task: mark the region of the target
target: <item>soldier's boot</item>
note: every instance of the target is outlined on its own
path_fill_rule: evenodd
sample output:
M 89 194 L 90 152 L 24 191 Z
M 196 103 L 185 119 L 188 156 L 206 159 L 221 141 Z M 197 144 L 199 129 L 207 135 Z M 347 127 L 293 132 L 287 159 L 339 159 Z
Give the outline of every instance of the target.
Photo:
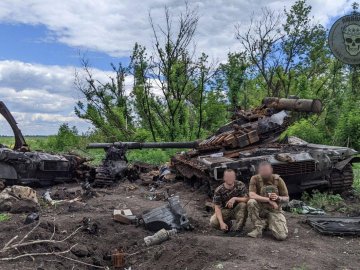
M 255 229 L 248 233 L 247 236 L 254 238 L 257 238 L 262 237 L 263 228 L 259 227 L 255 227 Z

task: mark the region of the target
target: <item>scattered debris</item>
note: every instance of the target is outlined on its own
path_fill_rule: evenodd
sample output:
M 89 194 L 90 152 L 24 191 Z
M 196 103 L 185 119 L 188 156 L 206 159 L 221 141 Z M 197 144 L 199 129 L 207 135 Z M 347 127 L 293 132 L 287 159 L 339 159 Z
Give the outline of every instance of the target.
M 24 224 L 29 224 L 39 220 L 39 214 L 35 212 L 30 214 L 26 217 L 26 218 L 24 222 Z
M 159 171 L 159 180 L 166 181 L 174 181 L 176 177 L 176 174 L 172 173 L 172 172 L 168 165 L 164 165 L 166 166 L 161 167 Z
M 186 214 L 185 209 L 181 206 L 179 196 L 175 196 L 168 198 L 168 204 L 154 209 L 148 212 L 143 214 L 141 220 L 145 226 L 145 228 L 151 231 L 157 231 L 163 229 L 168 229 L 166 230 L 175 229 L 179 230 L 183 229 L 188 230 L 192 229 L 192 228 Z
M 308 216 L 306 222 L 317 231 L 322 234 L 329 235 L 360 235 L 360 217 L 351 217 L 353 218 L 345 217 L 334 217 L 326 216 L 320 217 Z
M 95 181 L 94 179 L 93 186 L 96 187 L 102 187 L 109 186 L 113 185 L 116 181 L 125 177 L 128 170 L 127 161 L 125 154 L 127 149 L 125 148 L 119 148 L 112 146 L 107 148 L 106 153 L 105 159 L 103 160 L 102 165 L 96 168 Z
M 6 184 L 4 180 L 0 180 L 0 190 L 1 192 L 4 188 L 5 190 Z
M 114 220 L 124 224 L 128 224 L 135 223 L 136 221 L 136 217 L 132 212 L 130 209 L 126 209 L 118 210 L 115 209 L 113 213 L 113 218 Z
M 90 234 L 97 234 L 98 230 L 98 224 L 90 219 L 91 218 L 85 217 L 84 217 L 82 221 L 82 225 L 83 231 L 85 231 L 89 233 Z
M 113 267 L 116 269 L 117 268 L 123 268 L 125 264 L 124 252 L 122 250 L 118 250 L 116 249 L 113 253 L 111 257 Z
M 153 188 L 153 190 L 154 191 L 150 190 L 150 193 L 147 193 L 143 196 L 147 199 L 151 201 L 154 201 L 167 200 L 167 199 L 169 196 L 167 192 L 166 191 L 162 192 L 154 192 L 157 189 Z
M 15 185 L 10 187 L 5 188 L 0 194 L 0 211 L 4 211 L 13 213 L 30 212 L 35 212 L 39 211 L 39 207 L 38 200 L 36 195 L 36 191 L 29 187 Z
M 284 205 L 283 208 L 285 211 L 294 212 L 300 214 L 320 215 L 324 215 L 325 213 L 325 211 L 319 208 L 314 208 L 307 205 L 302 201 L 298 200 L 291 200 L 291 201 Z
M 125 191 L 133 191 L 137 189 L 138 187 L 132 184 L 128 185 L 125 186 Z
M 54 200 L 51 198 L 51 194 L 50 190 L 47 190 L 42 196 L 42 197 L 44 200 L 45 201 L 51 205 L 54 205 L 64 203 L 69 203 L 78 202 L 82 199 L 80 197 L 74 198 L 76 199 L 66 200 Z
M 146 246 L 150 246 L 160 244 L 165 241 L 169 239 L 171 239 L 169 238 L 177 233 L 177 230 L 175 229 L 170 230 L 162 229 L 151 236 L 148 236 L 144 238 L 144 243 L 145 241 Z
M 144 173 L 140 173 L 140 175 L 139 176 L 142 181 L 142 185 L 149 185 L 156 181 L 158 179 L 159 173 L 158 171 L 149 171 L 151 172 Z

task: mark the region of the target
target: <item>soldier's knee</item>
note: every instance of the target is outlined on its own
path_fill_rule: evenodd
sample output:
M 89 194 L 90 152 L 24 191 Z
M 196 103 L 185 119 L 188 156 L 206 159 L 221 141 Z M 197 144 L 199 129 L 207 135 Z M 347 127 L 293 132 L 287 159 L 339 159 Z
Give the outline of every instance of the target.
M 250 208 L 256 207 L 258 204 L 256 200 L 254 199 L 249 199 L 247 203 L 247 207 Z
M 237 205 L 237 209 L 238 208 L 241 210 L 245 210 L 247 207 L 247 203 L 243 202 L 241 202 Z
M 210 222 L 210 226 L 217 229 L 218 227 L 219 229 L 220 224 L 219 226 L 219 222 L 216 216 L 217 215 L 213 215 L 212 217 L 211 215 Z

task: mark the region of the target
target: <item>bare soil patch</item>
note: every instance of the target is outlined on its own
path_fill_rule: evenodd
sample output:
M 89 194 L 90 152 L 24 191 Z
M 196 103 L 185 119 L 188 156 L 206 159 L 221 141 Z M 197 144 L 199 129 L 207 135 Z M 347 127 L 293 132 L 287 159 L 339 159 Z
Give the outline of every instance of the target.
M 139 215 L 144 211 L 163 205 L 166 202 L 149 200 L 148 191 L 146 187 L 134 184 L 137 188 L 133 190 L 128 183 L 121 183 L 113 188 L 97 189 L 98 197 L 91 198 L 85 201 L 86 205 L 77 202 L 55 206 L 41 205 L 40 224 L 29 239 L 47 239 L 53 234 L 55 225 L 54 239 L 58 240 L 62 239 L 82 225 L 84 218 L 88 220 L 92 226 L 98 227 L 93 231 L 89 230 L 82 230 L 61 245 L 38 245 L 21 249 L 18 251 L 36 252 L 55 251 L 64 250 L 71 245 L 78 244 L 73 250 L 65 255 L 69 258 L 100 267 L 107 267 L 112 268 L 111 255 L 115 249 L 122 249 L 125 253 L 125 267 L 134 270 L 149 269 L 205 269 L 340 269 L 360 269 L 360 238 L 346 237 L 335 237 L 319 235 L 304 223 L 305 217 L 297 214 L 286 213 L 289 230 L 289 238 L 283 242 L 275 241 L 268 232 L 261 239 L 253 239 L 246 237 L 230 237 L 209 227 L 208 223 L 211 213 L 205 211 L 205 203 L 207 196 L 200 190 L 193 190 L 183 182 L 172 183 L 156 191 L 160 192 L 168 188 L 171 194 L 179 195 L 182 202 L 195 229 L 188 232 L 183 232 L 158 246 L 145 247 L 143 237 L 153 234 L 143 228 L 132 225 L 123 225 L 112 220 L 113 209 L 130 208 L 134 214 Z M 51 255 L 31 258 L 27 257 L 12 261 L 0 261 L 0 269 L 99 269 L 57 256 Z M 11 214 L 11 221 L 0 222 L 0 248 L 17 234 L 20 238 L 29 232 L 36 224 L 23 225 L 26 214 Z M 76 184 L 65 184 L 51 188 L 53 192 L 66 188 L 72 190 L 77 188 Z M 43 193 L 45 189 L 37 189 L 38 194 Z M 251 230 L 248 222 L 245 230 Z M 15 256 L 14 252 L 8 255 Z

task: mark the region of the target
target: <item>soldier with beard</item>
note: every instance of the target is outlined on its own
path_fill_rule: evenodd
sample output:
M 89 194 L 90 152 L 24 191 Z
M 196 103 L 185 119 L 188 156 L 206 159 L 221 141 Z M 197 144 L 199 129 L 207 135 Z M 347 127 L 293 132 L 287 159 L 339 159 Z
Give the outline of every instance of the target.
M 287 187 L 283 180 L 279 175 L 273 174 L 273 170 L 271 164 L 267 162 L 261 162 L 258 167 L 258 174 L 252 177 L 249 184 L 249 200 L 247 204 L 249 216 L 255 228 L 247 235 L 254 238 L 261 237 L 264 228 L 268 227 L 277 240 L 286 240 L 288 233 L 288 231 L 285 217 L 281 208 L 281 203 L 289 201 L 289 197 Z

